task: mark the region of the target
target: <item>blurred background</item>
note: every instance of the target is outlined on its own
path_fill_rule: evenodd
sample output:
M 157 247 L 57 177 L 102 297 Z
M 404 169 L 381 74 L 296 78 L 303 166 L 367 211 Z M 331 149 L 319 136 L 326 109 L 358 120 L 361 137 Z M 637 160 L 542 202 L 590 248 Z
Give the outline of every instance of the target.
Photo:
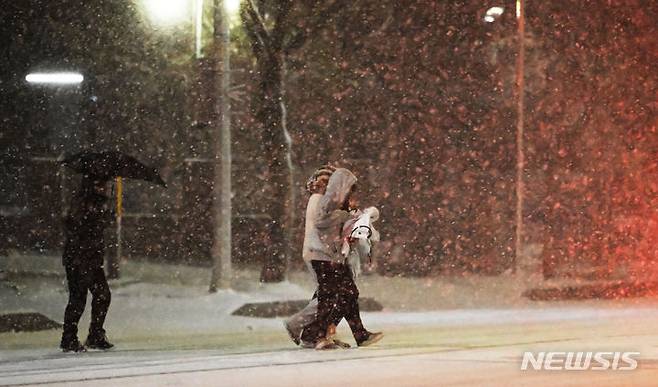
M 519 2 L 394 0 L 324 1 L 226 1 L 190 0 L 80 1 L 10 1 L 0 12 L 0 148 L 0 256 L 42 256 L 59 262 L 63 241 L 62 221 L 77 180 L 76 174 L 59 166 L 57 159 L 84 149 L 118 149 L 158 168 L 170 187 L 164 190 L 139 181 L 125 181 L 120 262 L 151 262 L 211 268 L 216 257 L 218 219 L 212 208 L 220 204 L 213 184 L 223 184 L 216 169 L 230 159 L 230 226 L 230 261 L 234 268 L 258 269 L 262 282 L 282 281 L 291 270 L 302 269 L 301 250 L 307 178 L 317 166 L 328 163 L 349 168 L 358 176 L 362 204 L 380 207 L 382 240 L 371 271 L 385 276 L 490 275 L 520 271 L 551 278 L 647 280 L 655 277 L 658 240 L 658 153 L 657 116 L 658 3 L 654 1 L 614 0 L 529 2 L 518 15 Z M 53 85 L 26 80 L 27 74 L 66 71 L 82 75 L 83 80 Z M 116 256 L 116 232 L 110 230 L 108 256 Z M 221 135 L 230 131 L 230 155 Z

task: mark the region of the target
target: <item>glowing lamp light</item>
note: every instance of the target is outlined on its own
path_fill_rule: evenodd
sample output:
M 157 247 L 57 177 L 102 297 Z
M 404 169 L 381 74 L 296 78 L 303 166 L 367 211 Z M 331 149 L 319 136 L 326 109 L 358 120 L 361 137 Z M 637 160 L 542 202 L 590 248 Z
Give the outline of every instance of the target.
M 25 79 L 28 83 L 37 84 L 71 85 L 80 84 L 84 79 L 83 75 L 79 73 L 71 72 L 54 72 L 50 73 L 30 73 L 25 76 Z
M 142 0 L 142 4 L 145 12 L 154 24 L 162 26 L 174 26 L 189 20 L 191 8 L 191 4 L 189 0 Z
M 489 8 L 486 12 L 484 17 L 484 21 L 488 23 L 492 23 L 499 17 L 503 14 L 504 10 L 504 8 L 499 6 L 496 6 Z
M 227 12 L 230 16 L 237 14 L 240 8 L 241 0 L 224 0 L 224 6 Z

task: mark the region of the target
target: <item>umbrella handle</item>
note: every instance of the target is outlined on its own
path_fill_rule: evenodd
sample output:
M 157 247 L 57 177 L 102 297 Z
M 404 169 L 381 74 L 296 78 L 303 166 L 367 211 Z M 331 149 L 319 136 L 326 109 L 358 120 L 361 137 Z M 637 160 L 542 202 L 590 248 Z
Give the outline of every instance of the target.
M 123 191 L 122 176 L 121 178 L 120 176 L 116 178 L 116 187 L 117 191 L 116 194 L 116 212 L 118 217 L 122 217 L 123 211 Z

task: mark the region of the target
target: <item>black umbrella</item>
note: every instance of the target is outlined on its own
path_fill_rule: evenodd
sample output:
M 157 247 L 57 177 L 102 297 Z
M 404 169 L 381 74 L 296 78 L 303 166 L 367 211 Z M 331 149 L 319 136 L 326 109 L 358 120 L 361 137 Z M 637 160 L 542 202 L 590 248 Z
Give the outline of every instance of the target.
M 119 176 L 127 178 L 139 179 L 155 183 L 166 187 L 166 183 L 161 177 L 156 169 L 148 166 L 133 157 L 117 151 L 104 151 L 100 152 L 84 151 L 63 159 L 60 163 L 66 166 L 77 172 L 95 177 L 104 180 L 109 180 Z

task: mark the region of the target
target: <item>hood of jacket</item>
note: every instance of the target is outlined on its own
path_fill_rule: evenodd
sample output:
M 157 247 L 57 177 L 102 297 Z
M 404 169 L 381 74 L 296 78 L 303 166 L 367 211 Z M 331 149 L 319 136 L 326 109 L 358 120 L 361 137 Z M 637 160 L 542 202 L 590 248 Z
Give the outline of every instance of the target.
M 341 233 L 342 228 L 345 222 L 354 216 L 347 211 L 342 210 L 343 205 L 349 194 L 352 188 L 357 181 L 356 177 L 348 169 L 340 168 L 333 173 L 328 182 L 326 191 L 320 200 L 315 220 L 313 226 L 318 238 L 313 243 L 308 245 L 308 259 L 313 260 L 344 261 L 345 258 L 341 256 L 340 251 L 342 238 Z
M 325 215 L 335 210 L 339 210 L 342 206 L 347 198 L 352 188 L 357 181 L 357 179 L 353 173 L 347 169 L 343 168 L 338 168 L 331 176 L 327 184 L 326 191 L 320 203 L 322 210 Z

